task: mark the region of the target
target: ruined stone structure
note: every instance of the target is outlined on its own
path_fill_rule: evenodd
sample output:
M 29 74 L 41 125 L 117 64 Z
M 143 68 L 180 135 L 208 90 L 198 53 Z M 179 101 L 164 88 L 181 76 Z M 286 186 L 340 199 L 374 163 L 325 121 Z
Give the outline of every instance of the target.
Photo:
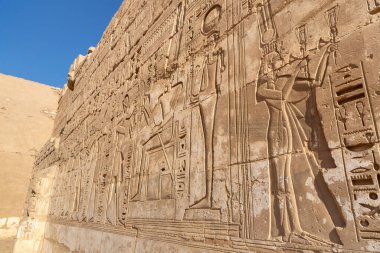
M 28 214 L 21 227 L 16 251 L 28 246 L 43 252 L 269 252 L 273 251 L 296 252 L 304 250 L 323 252 L 380 251 L 380 155 L 379 151 L 380 103 L 380 49 L 380 2 L 376 0 L 169 0 L 152 1 L 129 0 L 124 2 L 112 20 L 97 47 L 75 60 L 70 70 L 67 89 L 60 99 L 53 137 L 39 154 L 30 191 Z
M 22 79 L 2 74 L 0 74 L 0 253 L 10 253 L 12 252 L 20 219 L 22 216 L 34 161 L 38 152 L 52 133 L 59 95 L 59 89 Z

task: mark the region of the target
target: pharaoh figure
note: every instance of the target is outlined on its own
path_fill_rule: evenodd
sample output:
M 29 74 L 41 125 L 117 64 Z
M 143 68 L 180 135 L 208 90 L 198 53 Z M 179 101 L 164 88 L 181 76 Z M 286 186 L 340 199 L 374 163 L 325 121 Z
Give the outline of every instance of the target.
M 95 140 L 94 140 L 92 144 L 91 151 L 92 154 L 88 165 L 91 171 L 92 175 L 93 176 L 89 178 L 89 193 L 87 194 L 88 198 L 87 202 L 83 210 L 84 217 L 86 222 L 93 220 L 95 213 L 95 205 L 96 193 L 98 185 L 99 168 L 98 163 L 100 155 L 101 157 L 100 151 L 99 153 L 100 149 L 99 140 L 97 139 Z
M 207 45 L 205 46 L 206 54 L 203 60 L 201 68 L 195 75 L 192 86 L 191 102 L 198 104 L 201 120 L 204 138 L 204 145 L 205 157 L 204 162 L 206 187 L 204 196 L 193 204 L 190 208 L 195 209 L 203 209 L 212 208 L 212 189 L 213 179 L 214 157 L 213 146 L 214 148 L 214 139 L 215 117 L 219 95 L 220 95 L 221 77 L 221 73 L 224 69 L 224 51 L 219 47 L 217 47 L 217 42 L 219 35 L 219 31 L 216 30 L 216 24 L 220 17 L 220 7 L 216 6 L 208 12 L 205 17 L 205 24 L 202 33 L 207 36 Z M 212 15 L 212 19 L 207 17 Z
M 69 218 L 70 215 L 72 210 L 74 195 L 74 188 L 73 183 L 74 179 L 73 177 L 74 157 L 70 157 L 66 163 L 66 165 L 64 169 L 68 176 L 64 179 L 63 189 L 66 194 L 64 196 L 63 214 L 62 214 L 64 218 Z
M 116 218 L 121 223 L 125 225 L 127 213 L 130 191 L 130 182 L 135 156 L 136 145 L 135 144 L 135 138 L 134 134 L 136 130 L 136 119 L 137 115 L 136 106 L 136 102 L 131 102 L 128 93 L 122 101 L 123 113 L 123 117 L 116 130 L 115 138 L 116 138 L 115 142 L 116 146 L 113 159 L 112 175 L 112 183 L 111 183 L 109 200 L 107 218 L 112 224 L 116 224 Z
M 257 93 L 258 100 L 263 99 L 267 105 L 270 117 L 267 136 L 271 184 L 272 200 L 271 234 L 272 238 L 282 237 L 282 240 L 288 241 L 300 239 L 325 244 L 329 242 L 305 231 L 303 225 L 313 230 L 324 231 L 331 236 L 329 240 L 340 244 L 339 236 L 333 232 L 335 225 L 343 222 L 332 219 L 340 217 L 332 217 L 322 225 L 317 223 L 330 215 L 332 209 L 338 210 L 334 213 L 340 213 L 336 203 L 328 189 L 315 158 L 314 154 L 307 144 L 309 139 L 302 120 L 305 116 L 296 104 L 307 99 L 314 87 L 322 86 L 330 55 L 334 49 L 334 45 L 329 45 L 321 59 L 317 70 L 315 79 L 306 78 L 301 75 L 307 64 L 308 58 L 301 59 L 286 66 L 285 67 L 279 54 L 275 52 L 269 55 L 261 67 Z M 318 200 L 305 207 L 307 200 L 300 201 L 304 196 L 305 191 Z M 307 184 L 308 179 L 313 179 L 306 189 L 299 187 Z M 299 214 L 303 210 L 314 210 L 309 213 Z M 318 199 L 323 194 L 323 199 Z M 309 224 L 303 223 L 307 220 Z M 266 66 L 266 74 L 264 71 Z
M 104 218 L 105 209 L 106 201 L 105 191 L 106 185 L 106 178 L 107 174 L 105 170 L 107 169 L 102 166 L 106 165 L 104 161 L 105 159 L 106 138 L 105 134 L 97 140 L 99 144 L 99 152 L 97 158 L 95 169 L 94 180 L 94 207 L 93 214 L 92 218 L 94 222 L 102 222 Z
M 336 47 L 334 43 L 327 45 L 320 59 L 313 78 L 309 73 L 309 57 L 305 56 L 285 64 L 275 45 L 275 37 L 262 39 L 263 55 L 257 86 L 257 100 L 266 102 L 269 113 L 269 123 L 267 132 L 270 185 L 271 198 L 270 239 L 304 243 L 310 243 L 318 245 L 331 245 L 335 243 L 342 244 L 335 228 L 337 226 L 343 226 L 344 221 L 341 215 L 341 211 L 323 178 L 321 167 L 317 161 L 314 150 L 310 150 L 309 142 L 311 138 L 305 122 L 307 111 L 304 107 L 311 107 L 315 110 L 317 104 L 310 104 L 310 98 L 315 88 L 323 85 L 331 54 L 335 52 Z M 261 18 L 260 22 L 272 22 L 270 18 Z M 268 48 L 266 43 L 272 43 L 273 47 Z M 261 29 L 261 35 L 266 34 Z
M 84 175 L 82 179 L 80 202 L 81 204 L 79 208 L 78 219 L 80 221 L 88 220 L 88 212 L 90 204 L 89 202 L 91 197 L 92 188 L 94 187 L 93 183 L 97 156 L 98 152 L 97 143 L 93 142 L 90 146 L 90 148 L 85 150 L 82 156 L 82 170 Z
M 110 169 L 111 163 L 110 159 L 111 147 L 111 138 L 109 128 L 105 127 L 101 130 L 100 137 L 96 140 L 98 144 L 98 152 L 95 166 L 94 179 L 94 186 L 93 191 L 90 202 L 91 201 L 93 205 L 90 209 L 92 213 L 89 219 L 97 223 L 104 223 L 106 219 L 107 206 L 108 202 L 109 190 L 110 186 L 108 181 L 110 176 Z
M 73 195 L 71 200 L 72 202 L 70 208 L 70 215 L 72 220 L 76 220 L 78 216 L 79 208 L 79 201 L 81 197 L 81 186 L 82 174 L 82 170 L 80 166 L 80 158 L 82 158 L 78 155 L 75 160 L 74 163 L 71 181 L 72 187 L 72 195 Z

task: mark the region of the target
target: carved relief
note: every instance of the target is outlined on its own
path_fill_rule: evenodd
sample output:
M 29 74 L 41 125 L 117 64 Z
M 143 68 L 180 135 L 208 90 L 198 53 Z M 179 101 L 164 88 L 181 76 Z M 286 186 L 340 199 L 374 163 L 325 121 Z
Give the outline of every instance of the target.
M 371 14 L 375 14 L 379 12 L 380 12 L 380 2 L 377 0 L 367 0 L 368 8 L 369 13 Z
M 364 70 L 364 63 L 362 62 L 352 63 L 342 66 L 338 65 L 337 69 L 330 77 L 332 97 L 336 108 L 336 116 L 340 140 L 344 149 L 342 150 L 344 163 L 346 164 L 346 174 L 356 221 L 359 239 L 371 239 L 372 231 L 377 231 L 369 229 L 378 226 L 378 221 L 373 215 L 377 212 L 375 204 L 379 194 L 378 169 L 379 150 L 377 145 L 378 139 L 378 133 L 374 119 L 374 115 L 371 106 L 370 96 Z M 362 165 L 357 163 L 360 159 L 365 160 Z
M 335 229 L 334 224 L 343 222 L 331 220 L 330 216 L 327 205 L 339 212 L 335 202 L 321 174 L 321 169 L 308 143 L 311 137 L 304 126 L 306 122 L 300 122 L 306 118 L 306 112 L 301 111 L 298 106 L 310 98 L 314 88 L 325 84 L 325 74 L 330 60 L 330 56 L 336 49 L 334 42 L 326 45 L 318 66 L 315 77 L 310 76 L 308 63 L 310 59 L 305 51 L 307 46 L 305 26 L 301 26 L 297 30 L 302 56 L 285 64 L 282 54 L 276 49 L 270 52 L 266 50 L 269 43 L 276 44 L 276 31 L 271 17 L 265 16 L 271 13 L 268 2 L 264 2 L 264 7 L 258 6 L 261 15 L 259 23 L 260 27 L 266 27 L 264 32 L 261 32 L 261 41 L 264 54 L 258 80 L 258 87 L 257 91 L 258 101 L 263 100 L 267 105 L 269 112 L 269 121 L 267 137 L 270 175 L 272 191 L 271 238 L 275 239 L 279 237 L 286 241 L 305 241 L 309 243 L 327 245 L 331 243 L 341 243 L 337 236 L 331 242 L 310 231 L 305 230 L 306 224 L 302 224 L 303 212 L 315 204 L 307 202 L 301 203 L 296 201 L 303 196 L 298 194 L 302 192 L 299 187 L 306 184 L 306 180 L 312 180 L 312 186 L 307 190 L 317 197 L 319 192 L 327 193 L 317 206 L 310 208 L 317 209 L 319 213 L 306 214 L 309 225 L 313 221 L 317 223 L 322 217 L 330 219 L 325 226 L 319 228 L 319 233 L 324 228 L 328 235 Z M 306 106 L 316 107 L 316 105 L 310 104 Z M 265 24 L 268 20 L 270 24 Z M 302 208 L 302 204 L 307 205 Z
M 61 98 L 53 139 L 41 150 L 35 165 L 38 170 L 57 165 L 58 169 L 49 205 L 49 222 L 66 226 L 75 226 L 167 242 L 215 251 L 252 252 L 263 250 L 341 252 L 367 250 L 378 251 L 379 231 L 380 158 L 379 147 L 378 65 L 380 58 L 374 40 L 380 38 L 374 31 L 378 25 L 376 0 L 359 4 L 364 17 L 351 17 L 356 23 L 346 25 L 351 0 L 338 6 L 334 2 L 306 1 L 232 0 L 131 1 L 120 8 L 95 50 L 81 62 L 76 61 L 70 71 L 69 88 Z M 32 213 L 36 196 L 31 196 L 28 210 Z M 369 23 L 364 28 L 357 24 L 364 21 Z

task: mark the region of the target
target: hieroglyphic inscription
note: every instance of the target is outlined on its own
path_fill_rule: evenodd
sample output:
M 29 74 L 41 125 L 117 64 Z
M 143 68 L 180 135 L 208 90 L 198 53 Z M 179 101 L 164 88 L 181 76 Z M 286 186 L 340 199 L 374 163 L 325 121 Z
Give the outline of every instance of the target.
M 68 84 L 60 102 L 53 138 L 40 154 L 35 167 L 59 166 L 49 206 L 49 218 L 52 222 L 126 231 L 197 247 L 224 247 L 232 251 L 253 251 L 261 247 L 269 251 L 275 248 L 324 251 L 378 250 L 380 237 L 380 171 L 378 98 L 377 75 L 380 56 L 374 41 L 380 37 L 375 30 L 379 23 L 374 14 L 378 12 L 379 4 L 373 0 L 342 3 L 315 1 L 233 0 L 164 0 L 160 1 L 131 1 L 124 3 L 109 25 L 97 47 L 75 61 L 70 70 Z M 346 17 L 354 4 L 363 16 L 351 20 Z M 366 23 L 368 27 L 362 29 L 359 24 Z

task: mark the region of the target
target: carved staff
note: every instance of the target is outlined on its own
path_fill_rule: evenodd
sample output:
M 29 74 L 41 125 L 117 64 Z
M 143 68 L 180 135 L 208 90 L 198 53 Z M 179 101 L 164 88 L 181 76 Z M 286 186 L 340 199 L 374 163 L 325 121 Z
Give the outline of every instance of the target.
M 298 27 L 297 26 L 296 33 L 297 39 L 300 45 L 300 50 L 302 54 L 302 58 L 305 59 L 306 55 L 307 41 L 307 35 L 306 26 L 305 24 Z M 304 69 L 305 70 L 306 78 L 308 79 L 310 78 L 309 69 L 309 63 L 307 62 Z
M 327 13 L 327 19 L 328 25 L 330 29 L 330 41 L 331 43 L 336 45 L 337 43 L 338 30 L 337 27 L 337 6 L 334 6 L 334 7 L 328 10 Z M 333 53 L 334 59 L 335 64 L 337 64 L 337 51 L 336 49 Z

